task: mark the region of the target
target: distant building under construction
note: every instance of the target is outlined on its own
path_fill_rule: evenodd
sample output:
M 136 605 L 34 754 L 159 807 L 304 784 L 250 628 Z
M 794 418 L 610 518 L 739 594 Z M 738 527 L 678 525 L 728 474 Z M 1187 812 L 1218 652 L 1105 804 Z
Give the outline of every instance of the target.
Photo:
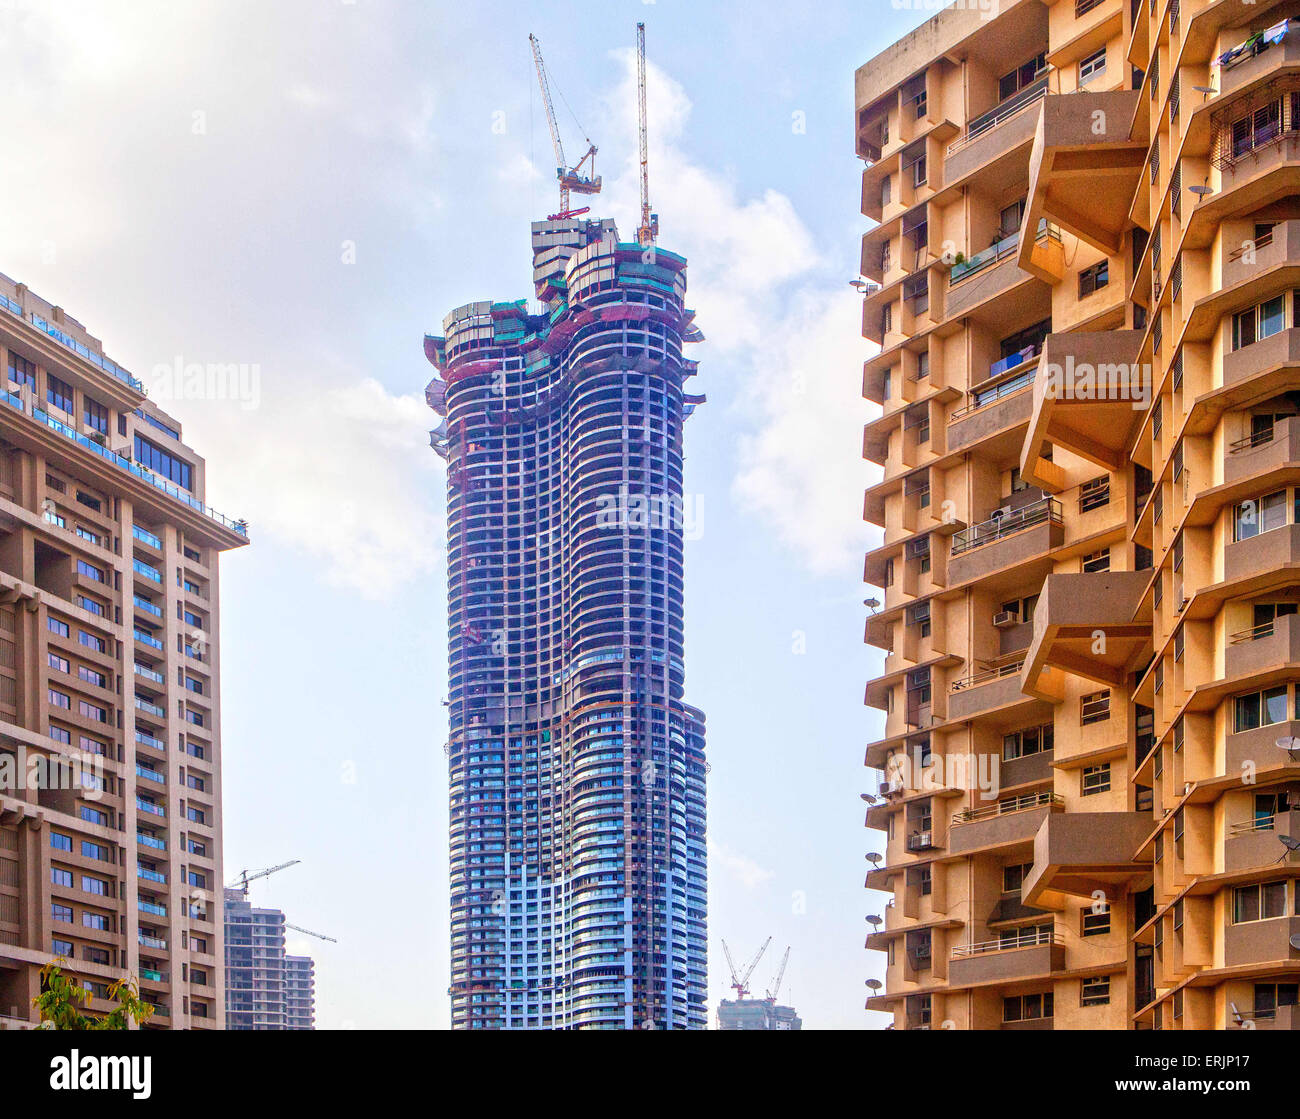
M 747 999 L 743 1000 L 723 1000 L 718 1006 L 718 1029 L 723 1030 L 802 1030 L 802 1020 L 793 1007 L 776 1004 L 772 1001 L 763 999 Z

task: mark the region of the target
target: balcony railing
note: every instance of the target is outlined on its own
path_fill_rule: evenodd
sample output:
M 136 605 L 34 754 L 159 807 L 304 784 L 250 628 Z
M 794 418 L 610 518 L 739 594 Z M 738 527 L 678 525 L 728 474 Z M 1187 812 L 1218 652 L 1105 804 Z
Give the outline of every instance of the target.
M 953 681 L 949 690 L 954 693 L 972 688 L 999 678 L 1019 674 L 1024 662 L 1021 660 L 994 667 Z
M 932 830 L 928 829 L 918 832 L 908 836 L 906 842 L 907 849 L 910 851 L 931 849 L 934 845 L 934 839 Z
M 955 555 L 988 544 L 1042 523 L 1062 524 L 1062 506 L 1058 499 L 1047 497 L 1006 514 L 996 516 L 954 534 L 950 554 Z
M 1289 31 L 1290 19 L 1284 19 L 1268 29 L 1252 34 L 1249 38 L 1226 51 L 1218 57 L 1217 61 L 1222 71 L 1226 71 L 1265 51 L 1271 46 L 1285 38 Z
M 1245 630 L 1239 631 L 1231 635 L 1229 639 L 1229 645 L 1237 645 L 1265 638 L 1273 635 L 1275 622 L 1269 621 Z
M 1027 811 L 1047 806 L 1061 806 L 1064 802 L 1061 795 L 1049 792 L 1041 792 L 1008 799 L 981 808 L 960 810 L 953 815 L 953 823 L 966 823 L 995 818 L 1009 814 Z
M 950 156 L 977 138 L 1018 113 L 1044 96 L 1047 90 L 1047 74 L 1044 75 L 1004 102 L 970 121 L 963 137 L 949 145 L 946 155 Z
M 992 387 L 976 391 L 971 394 L 971 403 L 952 412 L 949 417 L 949 424 L 1010 396 L 1033 384 L 1038 367 L 1034 366 Z M 1026 362 L 1037 358 L 1040 350 L 1030 347 L 1034 352 L 1026 357 L 1024 351 L 991 367 L 991 376 L 997 376 Z M 1014 364 L 1006 368 L 998 368 L 1006 362 L 1014 359 Z
M 1250 820 L 1237 822 L 1230 825 L 1230 835 L 1238 836 L 1263 832 L 1270 832 L 1275 830 L 1275 815 L 1256 817 Z
M 1016 950 L 1021 948 L 1045 945 L 1064 945 L 1063 935 L 1055 930 L 1053 925 L 1044 925 L 1025 929 L 1015 934 L 994 940 L 954 945 L 951 953 L 954 959 Z

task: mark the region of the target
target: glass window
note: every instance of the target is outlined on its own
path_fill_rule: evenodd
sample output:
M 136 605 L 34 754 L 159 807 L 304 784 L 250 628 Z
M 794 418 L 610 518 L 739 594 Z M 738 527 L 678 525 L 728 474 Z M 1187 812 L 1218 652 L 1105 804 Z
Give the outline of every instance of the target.
M 47 376 L 47 400 L 52 406 L 69 413 L 73 412 L 73 391 L 70 385 L 51 374 Z
M 1281 332 L 1285 327 L 1285 298 L 1280 295 L 1267 301 L 1260 306 L 1259 335 L 1261 339 Z

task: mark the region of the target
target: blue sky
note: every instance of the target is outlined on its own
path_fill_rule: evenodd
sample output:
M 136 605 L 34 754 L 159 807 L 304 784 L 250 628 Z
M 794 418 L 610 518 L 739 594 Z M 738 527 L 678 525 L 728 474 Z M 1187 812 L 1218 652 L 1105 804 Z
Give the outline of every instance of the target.
M 595 142 L 606 187 L 594 210 L 631 232 L 638 203 L 631 54 L 636 21 L 646 21 L 650 65 L 651 197 L 661 217 L 661 245 L 689 256 L 691 300 L 706 336 L 697 385 L 710 399 L 687 424 L 687 489 L 703 511 L 702 533 L 687 549 L 687 698 L 708 713 L 712 1001 L 727 994 L 721 937 L 746 960 L 769 934 L 773 945 L 754 975 L 760 992 L 791 944 L 784 989 L 811 1028 L 865 1026 L 866 923 L 863 747 L 880 729 L 861 699 L 877 656 L 863 644 L 861 425 L 859 303 L 846 282 L 857 274 L 859 164 L 853 153 L 853 69 L 930 15 L 877 3 L 421 3 L 412 0 L 11 1 L 0 4 L 0 67 L 7 76 L 2 142 L 13 159 L 0 212 L 0 269 L 78 317 L 116 360 L 146 380 L 178 359 L 256 367 L 244 398 L 165 401 L 209 465 L 209 502 L 252 523 L 254 544 L 222 561 L 222 671 L 227 876 L 298 857 L 302 864 L 254 886 L 252 898 L 341 943 L 294 942 L 318 960 L 318 1022 L 324 1029 L 447 1025 L 445 674 L 442 465 L 428 448 L 421 336 L 460 302 L 530 296 L 528 222 L 556 208 L 552 160 L 526 36 L 535 31 L 562 96 Z M 573 115 L 556 99 L 569 152 L 583 150 Z

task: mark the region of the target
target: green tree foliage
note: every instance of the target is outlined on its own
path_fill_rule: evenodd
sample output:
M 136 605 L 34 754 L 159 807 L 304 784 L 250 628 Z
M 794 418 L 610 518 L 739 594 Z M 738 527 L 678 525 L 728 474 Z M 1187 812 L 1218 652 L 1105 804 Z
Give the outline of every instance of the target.
M 117 1007 L 106 1015 L 84 1014 L 80 1008 L 88 998 L 87 991 L 64 974 L 56 962 L 45 966 L 41 972 L 41 994 L 32 1000 L 41 1015 L 41 1029 L 98 1031 L 105 1030 L 127 1030 L 132 1019 L 137 1025 L 145 1023 L 153 1013 L 153 1007 L 139 998 L 137 986 L 126 976 L 109 986 L 108 997 L 118 1003 Z

